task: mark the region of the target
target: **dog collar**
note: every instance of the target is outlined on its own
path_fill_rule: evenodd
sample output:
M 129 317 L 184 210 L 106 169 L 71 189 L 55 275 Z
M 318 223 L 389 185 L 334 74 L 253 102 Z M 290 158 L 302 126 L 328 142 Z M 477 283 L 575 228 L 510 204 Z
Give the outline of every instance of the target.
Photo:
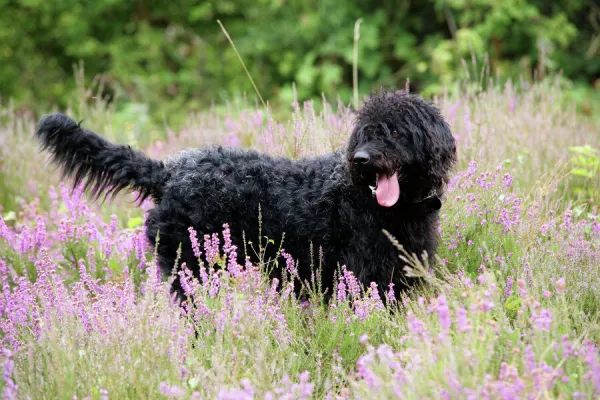
M 421 206 L 421 210 L 427 212 L 436 211 L 440 209 L 442 204 L 441 200 L 437 193 L 436 189 L 432 189 L 427 196 L 419 200 L 413 202 L 414 205 Z M 368 186 L 371 190 L 373 197 L 377 196 L 376 195 L 376 188 L 372 186 Z
M 414 202 L 414 204 L 422 206 L 423 211 L 428 212 L 432 211 L 436 211 L 440 209 L 442 204 L 441 200 L 437 193 L 436 189 L 432 189 L 427 196 L 421 199 Z
M 435 188 L 433 188 L 426 197 L 425 197 L 420 200 L 416 201 L 416 203 L 418 203 L 424 201 L 433 197 L 437 197 L 440 198 L 437 196 L 437 192 Z

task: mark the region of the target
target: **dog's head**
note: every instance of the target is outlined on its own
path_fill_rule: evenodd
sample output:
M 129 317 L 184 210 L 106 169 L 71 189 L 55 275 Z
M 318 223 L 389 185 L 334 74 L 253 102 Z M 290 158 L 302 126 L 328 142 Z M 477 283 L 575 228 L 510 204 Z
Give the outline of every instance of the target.
M 449 172 L 456 160 L 456 143 L 448 125 L 437 108 L 415 95 L 402 91 L 388 92 L 383 91 L 373 93 L 358 112 L 355 126 L 350 138 L 346 154 L 353 182 L 362 191 L 369 195 L 373 194 L 380 206 L 391 207 L 401 202 L 418 202 L 425 198 L 435 198 L 432 208 L 437 209 L 441 206 L 439 198 L 448 179 Z

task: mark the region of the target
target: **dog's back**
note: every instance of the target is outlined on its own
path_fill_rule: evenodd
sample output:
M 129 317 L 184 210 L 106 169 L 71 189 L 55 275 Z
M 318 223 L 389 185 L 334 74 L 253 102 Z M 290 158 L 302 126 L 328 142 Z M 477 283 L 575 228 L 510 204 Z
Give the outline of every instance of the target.
M 155 212 L 172 212 L 165 209 L 178 208 L 190 225 L 196 227 L 201 226 L 203 233 L 220 232 L 223 223 L 234 224 L 249 235 L 258 234 L 257 228 L 260 208 L 266 233 L 272 230 L 280 236 L 271 238 L 279 241 L 282 232 L 295 232 L 301 225 L 305 230 L 298 230 L 297 236 L 317 235 L 329 229 L 330 214 L 336 206 L 335 201 L 339 196 L 335 193 L 342 183 L 335 176 L 335 169 L 340 167 L 341 161 L 338 155 L 326 155 L 309 161 L 274 157 L 254 151 L 213 146 L 204 148 L 185 151 L 167 161 L 168 179 L 165 183 L 163 199 L 158 204 Z

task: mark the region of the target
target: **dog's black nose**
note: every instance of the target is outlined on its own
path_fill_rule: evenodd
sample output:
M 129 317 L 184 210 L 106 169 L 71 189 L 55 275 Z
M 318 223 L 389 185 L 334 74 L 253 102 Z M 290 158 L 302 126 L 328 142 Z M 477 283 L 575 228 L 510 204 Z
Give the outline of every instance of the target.
M 364 151 L 359 151 L 354 155 L 353 162 L 359 164 L 364 164 L 368 163 L 370 158 L 368 153 Z

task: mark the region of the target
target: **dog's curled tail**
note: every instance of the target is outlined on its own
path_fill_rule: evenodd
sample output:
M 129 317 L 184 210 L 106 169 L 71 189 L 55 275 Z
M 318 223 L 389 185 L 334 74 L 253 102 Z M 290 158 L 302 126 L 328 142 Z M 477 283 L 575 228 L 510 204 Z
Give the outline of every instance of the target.
M 52 159 L 62 170 L 63 177 L 74 178 L 74 188 L 84 182 L 84 189 L 90 189 L 94 198 L 99 198 L 101 194 L 105 193 L 104 200 L 110 194 L 113 198 L 120 191 L 126 188 L 138 192 L 138 200 L 142 201 L 151 196 L 156 202 L 162 197 L 164 184 L 167 178 L 167 173 L 163 162 L 151 159 L 139 151 L 133 149 L 129 146 L 112 144 L 94 132 L 81 128 L 80 124 L 63 114 L 55 113 L 43 116 L 37 126 L 35 135 L 40 142 L 43 150 L 48 150 L 52 155 Z

